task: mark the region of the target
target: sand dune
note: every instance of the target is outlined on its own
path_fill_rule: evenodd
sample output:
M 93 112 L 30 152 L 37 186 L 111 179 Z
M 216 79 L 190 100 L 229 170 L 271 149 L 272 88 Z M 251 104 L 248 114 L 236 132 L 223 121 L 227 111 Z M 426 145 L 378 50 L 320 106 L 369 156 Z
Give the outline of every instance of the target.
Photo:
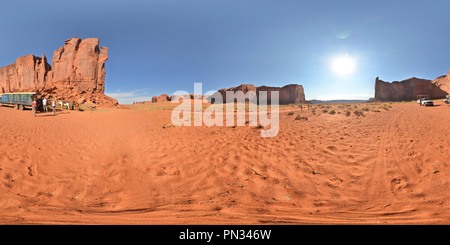
M 79 112 L 66 111 L 55 116 L 41 114 L 34 118 L 30 111 L 20 111 L 0 106 L 0 223 L 25 223 L 202 224 L 314 223 L 450 223 L 450 107 L 443 104 L 433 107 L 421 107 L 414 103 L 396 103 L 321 107 L 300 110 L 299 106 L 283 107 L 280 116 L 280 132 L 276 138 L 260 138 L 260 130 L 255 127 L 164 127 L 170 120 L 170 109 L 138 107 L 127 110 L 115 109 Z M 354 110 L 362 110 L 364 116 L 355 116 Z M 308 119 L 296 120 L 297 115 Z M 348 117 L 344 111 L 352 111 Z

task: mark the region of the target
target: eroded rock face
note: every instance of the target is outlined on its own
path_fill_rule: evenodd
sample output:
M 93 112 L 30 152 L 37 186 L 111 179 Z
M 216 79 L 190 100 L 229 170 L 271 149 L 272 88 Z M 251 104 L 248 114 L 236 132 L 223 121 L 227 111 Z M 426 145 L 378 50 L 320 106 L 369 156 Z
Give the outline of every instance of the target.
M 450 94 L 450 70 L 449 70 L 447 75 L 441 76 L 433 80 L 432 83 L 434 84 L 440 89 L 444 91 L 448 94 Z
M 4 67 L 0 68 L 0 92 L 18 92 L 37 91 L 41 88 L 45 87 L 47 82 L 51 76 L 51 66 L 47 62 L 45 55 L 42 56 L 42 58 L 31 55 L 28 55 L 17 58 L 15 63 Z
M 399 82 L 397 81 L 391 83 L 380 80 L 377 76 L 375 83 L 375 100 L 380 101 L 407 101 L 416 100 L 418 95 L 425 95 L 431 99 L 437 99 L 445 97 L 447 94 L 447 92 L 443 90 L 432 81 L 431 80 L 415 78 L 415 77 Z
M 104 94 L 105 70 L 105 63 L 108 58 L 108 48 L 99 47 L 99 38 L 89 38 L 82 40 L 79 38 L 73 38 L 66 40 L 64 46 L 57 49 L 54 53 L 52 61 L 53 67 L 48 64 L 44 54 L 42 58 L 32 55 L 28 55 L 18 58 L 15 63 L 4 67 L 0 68 L 0 92 L 11 92 L 34 91 L 40 92 L 43 96 L 56 98 L 60 100 L 75 101 L 85 98 L 85 101 L 105 106 L 114 106 L 118 104 L 117 100 L 107 96 Z
M 259 97 L 260 91 L 267 91 L 268 101 L 271 101 L 271 92 L 274 91 L 278 91 L 279 93 L 279 104 L 291 104 L 304 103 L 306 102 L 305 97 L 303 86 L 295 84 L 292 84 L 281 87 L 282 88 L 276 87 L 269 87 L 265 86 L 257 87 L 257 93 Z

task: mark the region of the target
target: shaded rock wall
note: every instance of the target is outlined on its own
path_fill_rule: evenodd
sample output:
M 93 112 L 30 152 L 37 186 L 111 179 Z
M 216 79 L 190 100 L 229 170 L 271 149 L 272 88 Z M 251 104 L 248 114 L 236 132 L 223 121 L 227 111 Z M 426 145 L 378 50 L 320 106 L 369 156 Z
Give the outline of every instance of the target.
M 399 82 L 397 81 L 391 83 L 381 80 L 377 77 L 375 81 L 375 100 L 380 101 L 405 101 L 416 100 L 418 95 L 425 95 L 432 99 L 436 99 L 445 97 L 448 92 L 442 89 L 430 80 L 424 79 L 415 78 L 415 77 L 405 80 Z

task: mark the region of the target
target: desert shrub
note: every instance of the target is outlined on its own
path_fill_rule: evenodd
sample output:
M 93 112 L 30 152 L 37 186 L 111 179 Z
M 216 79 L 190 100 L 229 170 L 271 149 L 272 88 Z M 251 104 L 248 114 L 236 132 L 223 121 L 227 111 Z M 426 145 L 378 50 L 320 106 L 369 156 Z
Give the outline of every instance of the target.
M 364 116 L 364 113 L 361 111 L 357 110 L 353 112 L 355 115 L 359 117 L 360 116 Z
M 369 108 L 368 107 L 364 107 L 363 109 L 362 107 L 362 110 L 367 112 L 368 110 L 369 112 Z
M 345 114 L 347 117 L 351 115 L 351 111 L 345 111 Z
M 337 113 L 336 112 L 335 110 L 331 110 L 330 112 L 329 110 L 329 114 L 333 115 Z
M 304 117 L 299 115 L 297 115 L 294 120 L 308 120 L 308 117 Z
M 378 113 L 382 111 L 375 109 L 374 108 L 373 112 L 378 112 Z
M 287 114 L 289 115 L 293 115 L 295 113 L 291 111 Z
M 328 110 L 327 109 L 323 109 L 322 112 L 324 113 L 328 113 Z

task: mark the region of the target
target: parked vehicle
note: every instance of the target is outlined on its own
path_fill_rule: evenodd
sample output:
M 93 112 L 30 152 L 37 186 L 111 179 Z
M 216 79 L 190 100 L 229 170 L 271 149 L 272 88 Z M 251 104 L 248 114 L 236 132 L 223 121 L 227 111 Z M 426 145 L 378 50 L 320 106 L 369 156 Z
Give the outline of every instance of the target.
M 26 108 L 27 107 L 31 107 L 31 106 L 33 99 L 36 99 L 38 94 L 35 92 L 18 92 L 14 93 L 6 93 L 0 94 L 0 104 L 5 105 L 11 105 L 16 109 L 22 110 Z
M 426 106 L 433 106 L 434 104 L 434 103 L 431 99 L 425 98 L 424 97 L 421 101 L 421 105 Z
M 417 98 L 417 103 L 422 106 L 422 102 L 423 100 L 428 98 L 430 96 L 428 95 L 418 95 Z
M 450 97 L 446 99 L 443 101 L 447 104 L 450 104 Z

